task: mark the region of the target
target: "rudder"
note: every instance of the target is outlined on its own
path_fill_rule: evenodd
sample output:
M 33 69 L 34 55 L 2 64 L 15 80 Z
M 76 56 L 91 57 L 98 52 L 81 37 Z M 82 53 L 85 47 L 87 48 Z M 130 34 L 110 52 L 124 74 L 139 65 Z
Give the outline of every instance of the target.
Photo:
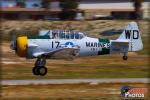
M 129 24 L 125 29 L 117 40 L 128 40 L 129 42 L 129 47 L 128 51 L 138 51 L 143 49 L 143 45 L 140 32 L 138 28 L 138 26 L 136 22 L 133 22 L 129 23 Z

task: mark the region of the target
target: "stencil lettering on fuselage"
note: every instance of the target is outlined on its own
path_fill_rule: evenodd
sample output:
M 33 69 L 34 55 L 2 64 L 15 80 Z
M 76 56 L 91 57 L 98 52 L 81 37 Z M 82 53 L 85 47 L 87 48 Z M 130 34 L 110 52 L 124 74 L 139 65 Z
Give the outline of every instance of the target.
M 86 47 L 95 47 L 108 48 L 110 47 L 110 43 L 100 42 L 99 43 L 95 42 L 86 42 Z
M 100 38 L 98 39 L 99 43 L 99 44 L 103 44 L 99 47 L 102 48 L 98 51 L 98 55 L 109 54 L 110 52 L 110 40 L 106 38 Z
M 60 42 L 58 41 L 52 41 L 52 48 L 58 48 L 60 46 Z

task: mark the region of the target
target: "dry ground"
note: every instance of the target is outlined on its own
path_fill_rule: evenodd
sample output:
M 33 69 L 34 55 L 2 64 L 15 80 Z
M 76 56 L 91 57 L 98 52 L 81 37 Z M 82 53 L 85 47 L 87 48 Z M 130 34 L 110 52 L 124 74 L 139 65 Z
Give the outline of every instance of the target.
M 78 100 L 121 100 L 124 98 L 119 94 L 121 93 L 120 91 L 122 87 L 127 85 L 133 87 L 143 88 L 147 88 L 148 86 L 148 84 L 137 84 L 139 83 L 130 84 L 126 83 L 122 84 L 116 83 L 117 84 L 113 84 L 109 83 L 111 84 L 71 84 L 57 85 L 53 84 L 49 85 L 35 85 L 17 86 L 2 86 L 2 94 L 1 94 L 3 99 L 16 100 L 20 99 L 23 100 L 23 99 L 28 100 L 32 99 L 32 100 L 36 99 L 41 100 Z M 145 93 L 145 97 L 144 100 L 149 100 L 148 97 L 148 93 Z
M 116 20 L 111 21 L 103 20 L 98 21 L 3 21 L 1 25 L 0 34 L 3 37 L 0 37 L 3 40 L 1 45 L 2 49 L 1 68 L 1 75 L 2 79 L 50 79 L 77 78 L 130 78 L 128 77 L 136 78 L 149 77 L 149 56 L 148 58 L 149 46 L 148 38 L 149 32 L 149 27 L 148 29 L 149 21 L 140 21 L 139 23 L 143 41 L 144 45 L 144 50 L 137 53 L 129 53 L 129 61 L 123 61 L 121 55 L 104 56 L 88 57 L 75 59 L 74 61 L 56 60 L 47 60 L 48 74 L 43 77 L 38 77 L 40 76 L 35 77 L 32 73 L 32 68 L 34 64 L 35 60 L 29 60 L 22 58 L 17 57 L 13 51 L 9 49 L 10 38 L 10 34 L 15 33 L 24 34 L 22 33 L 33 34 L 37 34 L 38 30 L 45 29 L 62 29 L 79 30 L 83 32 L 87 33 L 88 36 L 97 37 L 102 37 L 101 32 L 106 30 L 113 29 L 121 29 L 126 27 L 130 20 L 120 20 L 116 21 Z M 124 99 L 120 95 L 120 88 L 125 85 L 128 85 L 138 87 L 147 87 L 147 84 L 137 84 L 139 83 L 131 84 L 126 83 L 124 84 L 99 84 L 95 85 L 83 84 L 77 84 L 67 85 L 69 84 L 61 85 L 39 85 L 33 86 L 35 85 L 21 86 L 2 86 L 1 93 L 2 99 L 6 98 L 11 100 L 16 99 L 23 100 L 23 98 L 26 100 L 40 98 L 43 100 L 47 99 L 48 100 L 53 98 L 59 100 L 97 100 L 101 99 L 106 100 L 119 100 Z M 110 36 L 104 36 L 115 40 L 118 36 L 118 34 Z
M 26 33 L 30 35 L 33 34 L 37 34 L 39 30 L 51 29 L 74 30 L 78 30 L 85 33 L 89 36 L 100 37 L 100 35 L 97 35 L 103 31 L 105 31 L 111 29 L 121 29 L 125 28 L 128 24 L 130 22 L 134 20 L 96 20 L 94 21 L 2 21 L 1 24 L 1 32 L 5 38 L 5 39 L 10 36 L 6 34 L 11 34 L 11 32 L 13 32 L 21 34 Z M 148 24 L 149 26 L 149 21 L 143 20 L 139 21 L 138 21 L 141 33 L 142 33 L 142 36 L 147 36 L 149 33 L 149 29 Z M 6 36 L 8 37 L 5 37 Z
M 1 35 L 0 39 L 4 40 L 1 42 L 4 42 L 12 40 L 12 34 L 18 34 L 20 35 L 25 34 L 29 35 L 38 34 L 39 30 L 52 29 L 73 30 L 77 30 L 86 33 L 86 35 L 93 37 L 101 38 L 105 38 L 116 39 L 119 37 L 119 34 L 114 34 L 110 35 L 105 34 L 105 36 L 102 34 L 100 34 L 104 31 L 107 31 L 112 29 L 116 29 L 116 30 L 120 29 L 124 29 L 128 24 L 130 22 L 134 20 L 96 20 L 92 21 L 3 21 L 1 22 L 0 35 Z M 144 50 L 143 50 L 137 53 L 147 55 L 149 51 L 149 42 L 148 44 L 149 36 L 149 21 L 145 20 L 141 20 L 139 21 L 138 22 L 139 28 L 141 33 L 144 45 Z M 111 30 L 110 33 L 112 33 Z
M 3 43 L 2 46 L 3 53 L 2 56 L 3 57 L 1 60 L 2 65 L 1 69 L 2 79 L 53 79 L 58 78 L 56 79 L 73 78 L 141 78 L 148 77 L 149 73 L 149 61 L 148 63 L 149 57 L 145 55 L 139 55 L 135 53 L 129 53 L 129 58 L 127 61 L 123 61 L 122 59 L 122 55 L 111 55 L 90 57 L 78 58 L 72 61 L 62 60 L 47 60 L 48 73 L 46 76 L 42 77 L 39 76 L 35 77 L 32 72 L 32 68 L 34 65 L 35 59 L 31 60 L 29 59 L 21 58 L 15 55 L 15 54 L 11 49 L 10 51 L 9 44 L 7 43 Z
M 148 77 L 149 73 L 149 59 L 148 55 L 149 49 L 149 44 L 148 40 L 149 36 L 148 21 L 139 21 L 140 30 L 142 34 L 143 44 L 144 44 L 144 48 L 142 51 L 134 53 L 130 53 L 129 56 L 129 60 L 127 61 L 123 61 L 122 59 L 122 55 L 103 56 L 89 57 L 75 59 L 74 61 L 56 60 L 47 60 L 47 66 L 49 70 L 47 76 L 43 77 L 35 77 L 32 73 L 32 68 L 34 64 L 35 60 L 29 60 L 22 58 L 17 57 L 13 51 L 9 49 L 10 40 L 6 41 L 9 36 L 10 39 L 10 34 L 15 33 L 26 33 L 30 35 L 33 34 L 37 34 L 38 30 L 45 29 L 68 29 L 79 30 L 83 32 L 87 33 L 88 36 L 97 37 L 103 37 L 100 33 L 105 30 L 125 28 L 130 21 L 132 20 L 97 20 L 95 21 L 4 21 L 3 20 L 1 29 L 3 42 L 1 45 L 2 51 L 2 78 L 5 79 L 32 79 L 37 78 L 35 79 L 48 78 L 101 78 L 105 77 L 104 78 L 131 77 Z M 120 35 L 118 34 L 107 36 L 103 36 L 108 38 L 115 39 Z

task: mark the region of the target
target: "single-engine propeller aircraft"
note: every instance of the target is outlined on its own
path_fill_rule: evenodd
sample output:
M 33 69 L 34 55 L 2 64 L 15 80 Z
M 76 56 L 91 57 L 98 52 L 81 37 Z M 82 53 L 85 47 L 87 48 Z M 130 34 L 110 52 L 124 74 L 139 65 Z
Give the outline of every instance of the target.
M 93 38 L 85 36 L 84 33 L 76 31 L 56 30 L 50 30 L 44 31 L 40 34 L 36 36 L 18 36 L 15 40 L 11 42 L 11 48 L 16 51 L 16 54 L 21 57 L 25 57 L 29 59 L 37 58 L 35 65 L 32 70 L 35 75 L 38 75 L 43 76 L 47 74 L 47 68 L 45 67 L 46 63 L 46 59 L 59 59 L 70 58 L 88 56 L 103 55 L 107 54 L 122 53 L 123 55 L 123 60 L 127 60 L 128 59 L 127 55 L 129 51 L 138 51 L 143 49 L 143 46 L 140 33 L 137 25 L 136 22 L 131 22 L 124 30 L 118 39 L 114 40 L 112 40 L 104 38 Z

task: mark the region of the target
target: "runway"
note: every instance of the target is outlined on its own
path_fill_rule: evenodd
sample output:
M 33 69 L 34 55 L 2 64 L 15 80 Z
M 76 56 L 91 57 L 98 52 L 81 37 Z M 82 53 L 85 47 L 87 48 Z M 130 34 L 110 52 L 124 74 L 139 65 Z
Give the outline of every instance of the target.
M 99 1 L 94 3 L 93 2 L 89 3 L 82 3 L 82 1 L 79 5 L 79 9 L 107 9 L 108 10 L 113 9 L 117 10 L 115 9 L 134 9 L 133 6 L 134 5 L 130 2 L 115 2 L 109 3 L 111 2 L 106 2 L 107 1 L 105 0 L 106 1 L 102 3 L 103 2 Z M 142 9 L 148 9 L 149 7 L 149 2 L 147 1 L 148 2 L 143 2 L 142 7 Z
M 1 85 L 40 85 L 55 84 L 74 84 L 87 83 L 92 84 L 107 83 L 150 83 L 150 78 L 102 78 L 100 79 L 49 79 L 33 80 L 1 80 Z

